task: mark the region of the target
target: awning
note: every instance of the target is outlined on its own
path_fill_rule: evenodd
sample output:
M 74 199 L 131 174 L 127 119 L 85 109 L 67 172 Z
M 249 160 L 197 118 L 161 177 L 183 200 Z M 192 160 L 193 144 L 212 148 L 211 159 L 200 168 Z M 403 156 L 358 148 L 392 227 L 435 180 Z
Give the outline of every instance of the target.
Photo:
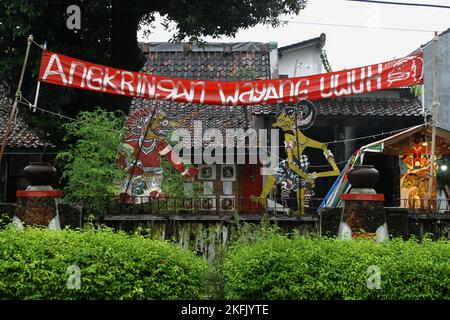
M 431 142 L 432 127 L 426 124 L 422 124 L 405 130 L 394 135 L 366 145 L 355 151 L 338 177 L 330 189 L 319 207 L 319 209 L 323 207 L 337 207 L 341 205 L 340 195 L 349 191 L 351 186 L 347 178 L 347 172 L 355 165 L 363 164 L 364 157 L 365 153 L 380 153 L 388 155 L 402 155 L 404 150 L 404 145 L 408 144 L 410 137 L 419 134 L 425 136 L 426 140 Z M 436 142 L 435 155 L 446 155 L 450 154 L 450 132 L 441 128 L 436 128 Z

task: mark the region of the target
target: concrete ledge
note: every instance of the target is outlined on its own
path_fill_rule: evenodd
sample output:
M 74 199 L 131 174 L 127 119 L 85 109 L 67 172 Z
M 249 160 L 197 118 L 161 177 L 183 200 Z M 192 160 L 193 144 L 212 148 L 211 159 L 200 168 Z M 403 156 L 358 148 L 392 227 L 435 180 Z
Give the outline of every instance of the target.
M 16 195 L 18 198 L 29 197 L 60 197 L 63 195 L 62 191 L 56 190 L 17 190 Z

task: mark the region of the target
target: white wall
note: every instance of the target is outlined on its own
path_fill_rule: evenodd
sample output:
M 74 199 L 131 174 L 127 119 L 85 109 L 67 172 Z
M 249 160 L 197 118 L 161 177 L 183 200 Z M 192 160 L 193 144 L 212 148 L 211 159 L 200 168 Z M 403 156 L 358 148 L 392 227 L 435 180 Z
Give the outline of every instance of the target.
M 278 58 L 279 75 L 288 75 L 289 78 L 309 75 L 314 74 L 318 74 L 323 72 L 322 65 L 320 57 L 321 50 L 314 44 L 304 48 L 300 48 L 294 51 L 284 52 L 282 56 Z M 296 66 L 297 63 L 297 70 Z
M 437 45 L 438 53 L 438 75 L 436 92 L 437 96 L 437 100 L 439 104 L 437 110 L 437 126 L 450 131 L 450 52 L 448 49 L 450 46 L 450 31 L 447 31 L 439 36 Z M 425 109 L 431 114 L 432 112 L 433 96 L 435 62 L 435 42 L 431 41 L 428 45 L 423 48 L 424 68 L 424 87 Z

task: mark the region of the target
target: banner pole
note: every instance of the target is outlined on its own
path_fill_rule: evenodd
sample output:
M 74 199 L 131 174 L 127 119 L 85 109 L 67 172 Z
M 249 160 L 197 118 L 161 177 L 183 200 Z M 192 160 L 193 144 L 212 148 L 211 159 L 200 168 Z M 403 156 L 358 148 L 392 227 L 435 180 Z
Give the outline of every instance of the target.
M 36 112 L 38 99 L 39 98 L 40 88 L 41 82 L 38 80 L 37 84 L 35 100 L 34 99 L 33 110 L 31 111 Z M 43 50 L 46 50 L 47 48 L 47 43 L 46 41 L 42 47 Z
M 437 110 L 438 105 L 437 98 L 437 92 L 438 70 L 438 36 L 436 31 L 433 39 L 435 46 L 434 58 L 435 66 L 434 70 L 433 89 L 432 115 L 432 141 L 431 150 L 430 173 L 429 184 L 428 197 L 429 201 L 432 200 L 432 194 L 434 175 L 435 149 L 436 139 Z M 431 202 L 429 202 L 430 208 L 431 210 Z
M 27 40 L 27 47 L 21 72 L 17 91 L 16 92 L 14 101 L 13 105 L 7 124 L 4 136 L 3 137 L 2 144 L 0 152 L 0 163 L 1 163 L 6 145 L 8 136 L 10 132 L 11 127 L 13 123 L 14 118 L 17 108 L 18 101 L 21 94 L 21 89 L 25 71 L 28 59 L 30 48 L 31 45 L 33 41 L 33 36 L 31 35 L 30 34 Z

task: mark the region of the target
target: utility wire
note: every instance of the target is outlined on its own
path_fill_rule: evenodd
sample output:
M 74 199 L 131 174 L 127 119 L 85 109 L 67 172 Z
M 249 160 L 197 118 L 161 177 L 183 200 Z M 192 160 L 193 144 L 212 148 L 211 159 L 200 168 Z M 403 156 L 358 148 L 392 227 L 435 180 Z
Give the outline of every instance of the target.
M 435 32 L 435 30 L 423 29 L 398 28 L 396 27 L 385 27 L 357 25 L 340 24 L 326 23 L 314 22 L 304 21 L 286 20 L 287 23 L 293 23 L 309 25 L 329 26 L 334 27 L 342 27 L 353 28 L 366 29 L 377 30 L 375 29 L 382 30 L 401 31 L 414 32 Z
M 416 126 L 410 126 L 412 127 L 408 127 L 385 132 L 358 137 L 349 139 L 337 140 L 325 142 L 324 143 L 328 145 L 331 144 L 343 143 L 347 142 L 360 140 L 374 138 L 379 136 L 392 134 L 407 130 L 408 129 L 415 127 Z M 67 119 L 71 121 L 78 121 L 77 119 L 66 116 L 59 113 L 54 112 L 44 108 L 36 107 L 36 109 L 42 112 L 44 112 L 58 117 Z M 24 102 L 19 100 L 19 103 L 26 106 L 30 108 L 34 108 L 34 105 L 22 96 L 19 97 L 24 100 L 26 101 Z M 279 146 L 271 146 L 274 147 L 283 147 L 285 146 L 281 146 L 277 145 Z
M 410 126 L 412 127 L 408 127 L 381 133 L 360 137 L 349 139 L 340 140 L 325 142 L 325 144 L 333 144 L 345 142 L 355 141 L 365 139 L 374 138 L 379 136 L 397 133 L 414 127 L 416 126 Z
M 422 7 L 442 8 L 446 9 L 450 9 L 450 6 L 444 5 L 431 4 L 419 3 L 398 2 L 389 1 L 369 0 L 347 0 L 345 1 L 353 2 L 372 3 L 380 4 L 395 5 L 411 6 Z
M 288 24 L 291 23 L 309 25 L 327 26 L 336 27 L 358 28 L 362 29 L 381 30 L 402 31 L 413 32 L 434 32 L 437 30 L 421 29 L 406 28 L 390 27 L 380 27 L 360 25 L 335 24 L 331 23 L 326 23 L 310 21 L 303 21 L 288 19 L 279 19 L 279 22 Z M 207 17 L 226 18 L 232 20 L 247 18 L 247 16 L 232 15 L 234 16 L 215 14 L 203 14 L 197 16 Z M 114 10 L 128 10 L 139 11 L 147 13 L 150 11 L 142 8 L 132 7 L 114 7 Z M 86 4 L 81 4 L 81 6 L 96 8 L 107 9 L 111 9 L 111 6 Z M 67 5 L 67 2 L 54 0 L 47 1 L 47 2 Z M 346 0 L 349 1 L 359 1 L 357 0 Z M 39 2 L 42 0 L 34 0 Z M 367 0 L 362 2 L 368 2 Z M 398 3 L 392 3 L 395 4 L 400 4 Z

